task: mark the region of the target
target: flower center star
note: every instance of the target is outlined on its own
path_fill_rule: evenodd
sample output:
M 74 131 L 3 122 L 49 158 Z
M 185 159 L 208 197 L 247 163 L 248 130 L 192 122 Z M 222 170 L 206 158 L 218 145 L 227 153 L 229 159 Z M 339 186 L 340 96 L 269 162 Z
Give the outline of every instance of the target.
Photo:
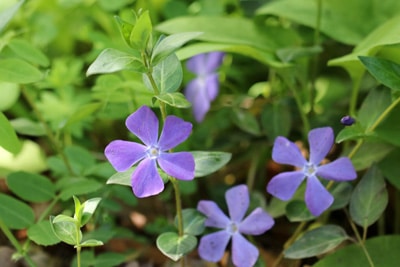
M 303 171 L 305 175 L 309 177 L 310 176 L 316 175 L 315 174 L 317 169 L 317 165 L 316 167 L 315 165 L 311 163 L 308 163 L 304 165 Z
M 234 222 L 232 222 L 228 225 L 227 230 L 230 234 L 234 234 L 238 231 L 238 227 L 236 223 Z
M 160 153 L 159 149 L 156 147 L 152 146 L 148 148 L 147 153 L 147 154 L 150 159 L 154 159 L 158 158 L 158 157 Z

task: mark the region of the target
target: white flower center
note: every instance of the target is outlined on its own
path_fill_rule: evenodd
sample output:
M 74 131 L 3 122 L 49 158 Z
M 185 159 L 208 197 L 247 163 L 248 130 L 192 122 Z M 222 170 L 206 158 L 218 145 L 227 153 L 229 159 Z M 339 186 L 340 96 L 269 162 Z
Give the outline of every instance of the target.
M 317 166 L 315 166 L 315 165 L 311 163 L 308 163 L 304 165 L 303 171 L 306 176 L 311 176 L 315 175 L 315 174 L 317 170 Z
M 232 222 L 228 225 L 227 230 L 230 234 L 233 234 L 237 232 L 238 231 L 238 227 L 236 223 L 234 222 Z
M 157 147 L 153 146 L 149 147 L 147 150 L 147 154 L 149 158 L 154 159 L 158 158 L 158 157 L 160 153 L 159 149 Z

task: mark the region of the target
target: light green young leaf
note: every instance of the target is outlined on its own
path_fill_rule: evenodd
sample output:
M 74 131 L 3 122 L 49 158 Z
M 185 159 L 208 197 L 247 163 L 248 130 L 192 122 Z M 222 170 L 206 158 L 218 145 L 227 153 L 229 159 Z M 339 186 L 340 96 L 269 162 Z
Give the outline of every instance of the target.
M 384 211 L 388 203 L 388 193 L 386 188 L 386 184 L 384 178 L 382 174 L 376 165 L 372 165 L 362 178 L 355 188 L 350 200 L 350 214 L 353 221 L 357 224 L 365 229 L 377 221 Z
M 141 58 L 137 51 L 132 50 L 131 53 L 128 53 L 110 48 L 106 48 L 108 49 L 103 50 L 95 60 L 89 67 L 86 74 L 88 76 L 95 74 L 106 73 L 110 73 L 119 71 L 124 70 L 129 70 L 139 72 L 144 72 L 144 67 Z
M 47 67 L 50 63 L 48 58 L 42 51 L 37 48 L 31 43 L 25 40 L 21 39 L 12 39 L 7 45 L 14 53 L 23 59 L 29 61 L 30 63 L 37 64 L 44 67 Z
M 14 58 L 8 58 L 6 59 L 0 59 L 0 81 L 10 82 L 12 83 L 23 84 L 36 82 L 42 80 L 43 75 L 37 68 L 26 62 L 20 59 Z
M 87 223 L 90 219 L 94 213 L 97 207 L 101 200 L 101 198 L 91 198 L 83 203 L 82 206 L 82 217 L 80 222 L 81 226 L 81 227 Z
M 133 167 L 123 172 L 117 172 L 113 175 L 107 180 L 107 184 L 116 184 L 128 186 L 131 186 L 131 179 L 133 171 L 137 168 L 135 167 Z
M 158 95 L 153 96 L 160 101 L 165 103 L 173 107 L 180 108 L 187 108 L 191 107 L 191 103 L 187 100 L 183 94 L 178 92 L 173 92 L 175 93 L 165 93 Z
M 152 31 L 152 25 L 149 13 L 147 10 L 141 14 L 140 15 L 135 24 L 130 34 L 129 41 L 130 46 L 134 49 L 140 51 L 145 51 L 147 47 L 148 43 L 151 43 Z
M 45 220 L 35 224 L 30 227 L 29 228 L 27 232 L 29 239 L 33 241 L 37 244 L 43 246 L 47 246 L 54 245 L 60 242 L 59 238 L 57 237 L 52 229 L 52 227 L 50 221 L 46 220 Z
M 32 209 L 26 204 L 7 195 L 0 193 L 0 215 L 1 213 L 0 219 L 5 225 L 11 229 L 22 229 L 26 228 L 30 226 L 34 223 L 34 214 Z
M 204 221 L 205 223 L 206 218 L 205 216 L 195 209 L 191 208 L 187 209 L 182 210 L 183 223 L 184 229 L 183 228 L 184 233 L 189 235 L 193 235 L 193 236 L 202 234 L 205 228 Z M 175 217 L 175 225 L 178 226 L 178 219 L 179 218 Z
M 195 177 L 203 177 L 208 175 L 218 170 L 227 164 L 231 158 L 231 153 L 224 152 L 210 151 L 191 151 L 195 161 Z
M 156 243 L 158 248 L 161 252 L 172 260 L 176 261 L 195 248 L 197 244 L 197 238 L 191 235 L 184 235 L 180 237 L 177 233 L 171 232 L 167 232 L 158 236 Z
M 116 20 L 121 33 L 127 45 L 128 44 L 129 46 L 130 42 L 130 37 L 132 30 L 134 26 L 130 23 L 125 21 L 118 16 L 115 16 L 115 18 Z
M 5 111 L 12 107 L 15 103 L 16 104 L 19 98 L 20 94 L 20 88 L 18 84 L 14 83 L 2 82 L 0 80 L 0 95 L 2 96 L 0 99 L 0 111 Z
M 3 113 L 1 111 L 0 113 L 0 146 L 11 153 L 16 154 L 21 150 L 22 146 L 15 132 L 10 123 Z
M 55 217 L 50 216 L 50 221 L 55 235 L 62 241 L 70 245 L 76 245 L 80 243 L 82 239 L 82 233 L 78 227 L 77 223 L 78 224 L 77 220 L 71 217 L 62 214 Z
M 93 247 L 100 246 L 104 245 L 102 241 L 97 240 L 93 239 L 88 239 L 90 240 L 86 240 L 79 245 L 82 247 Z
M 316 256 L 327 252 L 333 249 L 349 238 L 345 231 L 341 227 L 334 225 L 326 225 L 307 232 L 292 244 L 289 248 L 284 251 L 285 258 L 295 259 L 299 259 Z
M 20 0 L 22 1 L 19 1 L 15 4 L 4 10 L 0 13 L 0 32 L 2 31 L 15 14 L 19 9 L 24 2 L 24 0 Z

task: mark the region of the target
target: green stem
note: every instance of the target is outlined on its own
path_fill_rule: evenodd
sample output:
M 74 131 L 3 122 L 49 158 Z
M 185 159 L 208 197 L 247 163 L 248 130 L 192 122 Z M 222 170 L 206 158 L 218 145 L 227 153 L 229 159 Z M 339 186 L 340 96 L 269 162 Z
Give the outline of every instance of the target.
M 14 236 L 10 230 L 0 218 L 0 228 L 5 235 L 17 251 L 20 255 L 22 255 L 25 260 L 30 267 L 37 267 L 35 263 L 32 260 L 27 254 Z
M 81 267 L 81 254 L 80 256 L 81 252 L 80 254 L 81 250 L 81 247 L 79 246 L 78 245 L 76 249 L 77 251 L 77 267 Z
M 353 85 L 352 92 L 349 107 L 349 113 L 352 117 L 353 116 L 356 114 L 356 108 L 357 104 L 358 94 L 360 88 L 361 80 L 362 76 L 358 77 L 352 77 L 353 82 L 354 80 Z

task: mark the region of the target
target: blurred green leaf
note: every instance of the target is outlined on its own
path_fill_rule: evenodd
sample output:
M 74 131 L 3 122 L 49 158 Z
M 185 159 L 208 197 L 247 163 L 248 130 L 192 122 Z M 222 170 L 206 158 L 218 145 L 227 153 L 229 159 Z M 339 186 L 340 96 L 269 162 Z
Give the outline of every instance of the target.
M 37 82 L 43 79 L 43 75 L 37 68 L 30 64 L 20 59 L 14 58 L 9 58 L 5 59 L 0 59 L 0 81 L 2 81 L 20 84 L 25 84 L 30 83 Z
M 43 125 L 37 122 L 35 122 L 29 119 L 20 117 L 12 120 L 10 122 L 12 126 L 15 130 L 17 133 L 30 136 L 44 136 L 46 133 Z
M 263 130 L 267 135 L 270 140 L 274 140 L 277 136 L 288 136 L 291 128 L 292 122 L 292 116 L 290 110 L 289 104 L 283 101 L 275 101 L 272 103 L 264 106 L 261 115 L 261 123 Z
M 3 113 L 1 111 L 0 114 L 0 146 L 7 150 L 15 155 L 16 154 L 21 150 L 22 146 L 15 132 L 10 123 Z
M 316 218 L 312 215 L 308 209 L 304 201 L 300 200 L 291 200 L 286 206 L 286 214 L 289 221 L 294 222 L 308 221 Z
M 31 43 L 23 39 L 13 39 L 8 43 L 8 47 L 17 55 L 23 59 L 33 64 L 37 64 L 41 66 L 45 67 L 49 66 L 50 63 L 48 58 L 41 50 L 37 48 Z
M 65 201 L 66 200 L 70 198 L 74 195 L 78 195 L 76 196 L 88 194 L 97 191 L 104 185 L 93 179 L 81 178 L 72 178 L 70 177 L 63 180 L 57 184 L 61 191 L 60 195 L 61 199 Z
M 379 168 L 382 172 L 384 176 L 391 184 L 397 188 L 397 190 L 400 190 L 400 181 L 399 177 L 400 171 L 400 166 L 399 162 L 400 156 L 400 149 L 398 148 L 394 150 L 386 156 L 383 160 L 378 163 Z
M 90 240 L 86 240 L 81 243 L 80 244 L 81 247 L 93 247 L 100 246 L 104 245 L 102 241 L 97 240 L 93 239 L 88 239 Z
M 2 31 L 15 14 L 19 9 L 24 2 L 24 0 L 20 0 L 22 1 L 19 1 L 13 5 L 4 10 L 0 13 L 0 32 Z
M 400 110 L 400 106 L 396 105 L 390 112 L 385 119 L 381 122 L 379 124 L 376 128 L 374 132 L 375 135 L 380 139 L 385 141 L 398 147 L 400 146 L 400 137 L 399 139 L 400 131 L 400 118 L 399 114 Z
M 203 177 L 212 173 L 218 170 L 227 164 L 231 158 L 231 153 L 224 152 L 210 151 L 190 151 L 192 154 L 194 158 L 195 162 L 195 177 Z
M 335 210 L 343 208 L 349 204 L 352 191 L 353 187 L 350 183 L 346 182 L 339 182 L 341 183 L 336 183 L 331 187 L 330 192 L 334 198 L 334 202 L 332 204 L 329 208 L 331 210 Z
M 103 267 L 118 266 L 125 262 L 126 261 L 126 257 L 125 256 L 120 254 L 120 253 L 107 252 L 97 255 L 96 257 L 94 262 L 95 262 L 93 266 L 99 267 Z
M 195 209 L 191 208 L 187 209 L 182 210 L 183 224 L 183 232 L 186 234 L 195 236 L 198 235 L 202 234 L 205 228 L 204 221 L 205 223 L 206 218 L 205 216 Z M 179 218 L 175 217 L 175 226 L 178 227 L 178 219 Z
M 146 51 L 149 42 L 151 45 L 152 39 L 151 41 L 152 35 L 152 24 L 148 10 L 147 10 L 142 13 L 139 16 L 136 21 L 135 25 L 133 25 L 133 28 L 130 34 L 129 41 L 130 46 L 134 49 L 140 51 Z
M 254 115 L 247 110 L 242 109 L 238 108 L 234 108 L 232 114 L 231 112 L 232 119 L 236 126 L 238 127 L 245 132 L 249 133 L 256 136 L 261 134 L 260 126 L 257 120 Z
M 52 227 L 50 221 L 46 220 L 45 220 L 35 224 L 30 227 L 29 228 L 27 232 L 29 239 L 33 241 L 37 244 L 39 245 L 46 246 L 54 245 L 60 242 L 59 238 L 57 237 L 52 229 Z
M 184 235 L 180 237 L 177 233 L 171 232 L 167 232 L 158 236 L 156 243 L 159 250 L 166 256 L 175 261 L 176 261 L 195 248 L 197 244 L 197 238 L 191 235 Z
M 295 259 L 299 259 L 316 256 L 330 251 L 335 248 L 343 242 L 349 238 L 345 231 L 341 227 L 334 225 L 325 225 L 312 230 L 307 232 L 293 243 L 291 246 L 284 251 L 285 258 Z
M 28 205 L 23 202 L 16 199 L 10 196 L 0 193 L 0 212 L 1 216 L 0 219 L 5 225 L 11 229 L 22 229 L 27 228 L 34 223 L 34 213 L 32 209 Z
M 179 92 L 175 92 L 173 93 L 163 93 L 159 95 L 155 95 L 154 97 L 160 101 L 165 103 L 173 107 L 180 108 L 187 108 L 191 107 L 191 103 L 187 100 L 183 94 Z
M 81 223 L 81 227 L 87 223 L 90 219 L 94 213 L 97 207 L 101 200 L 101 198 L 97 197 L 99 198 L 93 198 L 89 199 L 82 204 L 82 218 L 80 222 Z
M 7 183 L 11 191 L 21 198 L 27 201 L 34 202 L 43 202 L 51 200 L 55 197 L 55 193 L 56 189 L 52 182 L 46 177 L 41 175 L 21 171 L 19 172 L 13 172 L 7 176 Z
M 20 89 L 18 84 L 14 83 L 2 82 L 0 80 L 0 95 L 2 96 L 0 99 L 0 111 L 4 111 L 9 109 L 16 104 L 19 98 L 20 94 Z
M 388 87 L 395 90 L 400 90 L 400 65 L 392 61 L 381 58 L 360 56 L 359 58 L 364 65 L 376 80 Z
M 364 175 L 360 181 L 355 188 L 350 201 L 350 214 L 353 221 L 357 224 L 365 229 L 377 221 L 385 210 L 388 203 L 388 194 L 385 183 L 384 178 L 382 174 L 376 165 L 372 165 Z

